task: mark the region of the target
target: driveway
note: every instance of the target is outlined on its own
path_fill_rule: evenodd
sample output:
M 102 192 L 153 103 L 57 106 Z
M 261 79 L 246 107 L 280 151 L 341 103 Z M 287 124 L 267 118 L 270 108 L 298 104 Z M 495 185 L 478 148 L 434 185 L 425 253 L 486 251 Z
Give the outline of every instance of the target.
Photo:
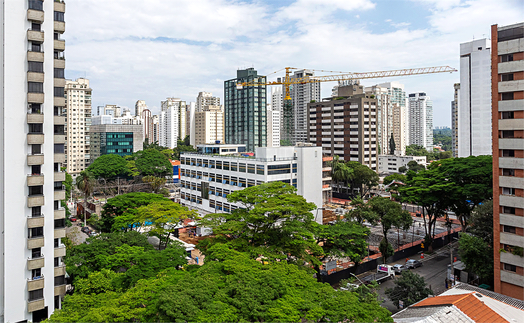
M 88 235 L 82 232 L 81 231 L 81 227 L 79 224 L 80 222 L 76 221 L 78 222 L 73 222 L 73 226 L 70 227 L 66 227 L 66 236 L 72 241 L 73 245 L 78 245 L 84 243 L 85 241 L 88 237 Z

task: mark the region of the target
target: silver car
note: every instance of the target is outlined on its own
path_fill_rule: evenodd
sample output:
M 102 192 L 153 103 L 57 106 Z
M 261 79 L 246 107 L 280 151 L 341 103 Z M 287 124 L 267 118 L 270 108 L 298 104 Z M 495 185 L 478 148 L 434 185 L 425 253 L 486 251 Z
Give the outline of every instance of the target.
M 407 271 L 409 269 L 405 266 L 400 264 L 395 264 L 397 265 L 393 265 L 393 267 L 395 274 L 402 274 L 403 271 Z
M 412 269 L 423 266 L 422 262 L 421 262 L 417 260 L 411 259 L 407 261 L 406 262 L 405 266 L 410 269 Z

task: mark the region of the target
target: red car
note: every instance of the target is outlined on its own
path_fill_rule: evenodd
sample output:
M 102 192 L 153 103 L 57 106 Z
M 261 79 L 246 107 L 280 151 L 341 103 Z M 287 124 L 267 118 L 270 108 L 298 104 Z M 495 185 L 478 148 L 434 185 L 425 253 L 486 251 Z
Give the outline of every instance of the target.
M 71 218 L 70 219 L 71 222 L 76 222 L 77 220 L 77 219 L 73 217 Z

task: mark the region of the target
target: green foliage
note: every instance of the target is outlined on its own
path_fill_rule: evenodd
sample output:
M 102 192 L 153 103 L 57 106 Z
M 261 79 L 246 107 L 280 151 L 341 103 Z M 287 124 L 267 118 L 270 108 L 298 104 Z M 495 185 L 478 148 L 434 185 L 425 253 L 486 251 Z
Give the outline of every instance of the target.
M 472 211 L 472 215 L 469 221 L 470 225 L 468 227 L 467 232 L 468 232 L 482 239 L 485 243 L 489 245 L 493 245 L 493 200 L 486 200 L 481 205 L 477 205 Z
M 292 146 L 292 144 L 290 140 L 286 139 L 281 139 L 280 142 L 280 146 Z
M 100 218 L 96 213 L 95 215 L 94 213 L 90 215 L 89 219 L 87 219 L 87 224 L 88 224 L 96 229 L 99 229 L 99 222 Z
M 135 160 L 130 159 L 126 158 L 126 166 L 128 170 L 128 175 L 133 177 L 141 175 L 140 174 L 140 171 L 139 173 L 137 166 L 136 168 L 136 164 Z M 125 157 L 133 158 L 132 157 L 132 155 L 129 155 Z
M 320 263 L 312 254 L 322 254 L 322 250 L 316 242 L 314 235 L 317 224 L 311 211 L 317 207 L 312 203 L 308 203 L 303 197 L 296 194 L 296 188 L 281 182 L 273 182 L 251 187 L 231 193 L 228 197 L 228 202 L 239 202 L 246 208 L 240 208 L 230 213 L 211 213 L 207 215 L 200 221 L 200 226 L 213 229 L 214 238 L 208 238 L 197 246 L 207 255 L 207 250 L 212 246 L 218 243 L 226 243 L 236 250 L 248 253 L 251 257 L 256 258 L 261 254 L 270 260 L 278 259 L 292 261 L 307 261 L 314 264 Z
M 448 131 L 437 131 L 441 129 L 435 129 L 433 132 L 433 141 L 434 145 L 440 145 L 443 150 L 447 151 L 451 151 L 452 149 L 452 136 L 451 131 L 447 132 Z
M 490 283 L 493 281 L 493 268 L 494 258 L 492 245 L 488 245 L 482 238 L 464 233 L 459 233 L 459 254 L 468 271 L 472 272 L 478 275 L 483 282 Z
M 353 262 L 357 264 L 364 258 L 367 253 L 367 244 L 366 240 L 370 233 L 369 229 L 356 222 L 340 220 L 342 221 L 337 221 L 332 225 L 327 225 L 319 226 L 316 234 L 317 242 L 322 246 L 323 254 L 319 257 L 338 257 L 342 258 L 347 257 Z
M 134 193 L 129 193 L 116 196 L 107 200 L 107 202 L 103 207 L 100 222 L 100 230 L 103 232 L 119 231 L 123 229 L 128 230 L 136 218 L 137 210 L 139 207 L 147 205 L 155 201 L 169 200 L 159 194 L 136 192 Z
M 173 159 L 178 160 L 180 159 L 180 153 L 183 152 L 194 152 L 197 150 L 192 146 L 190 144 L 190 140 L 189 136 L 186 136 L 182 142 L 182 140 L 178 140 L 177 145 L 178 146 L 173 149 Z
M 406 180 L 406 176 L 402 174 L 394 173 L 384 178 L 383 183 L 384 185 L 388 185 L 394 181 L 400 182 L 404 183 Z
M 310 273 L 295 265 L 284 262 L 265 264 L 251 259 L 248 255 L 232 250 L 224 245 L 217 244 L 210 249 L 210 258 L 203 266 L 189 272 L 167 269 L 156 276 L 139 281 L 131 288 L 122 292 L 110 290 L 101 294 L 76 293 L 65 298 L 62 310 L 55 311 L 48 321 L 55 322 L 88 321 L 93 322 L 129 322 L 133 321 L 150 322 L 258 322 L 267 321 L 282 322 L 319 321 L 392 322 L 389 311 L 381 307 L 376 299 L 362 292 L 336 291 L 328 285 L 316 282 Z M 112 286 L 108 281 L 106 286 Z
M 395 306 L 399 307 L 399 300 L 402 300 L 405 308 L 428 297 L 430 295 L 434 295 L 433 291 L 429 288 L 427 286 L 423 277 L 422 277 L 417 274 L 410 271 L 404 271 L 401 276 L 402 277 L 396 279 L 394 283 L 396 285 L 392 288 L 386 290 L 386 294 L 393 302 Z
M 518 246 L 514 246 L 512 252 L 512 254 L 517 256 L 524 257 L 524 248 Z
M 87 278 L 83 278 L 79 279 L 75 282 L 75 293 L 77 292 L 83 294 L 96 294 L 105 293 L 110 291 L 115 292 L 121 289 L 114 285 L 118 276 L 122 275 L 108 269 L 103 269 L 100 271 L 94 272 L 89 274 Z
M 422 170 L 426 169 L 424 165 L 419 164 L 414 160 L 410 160 L 407 165 L 409 170 L 412 171 L 416 173 Z
M 394 251 L 395 252 L 393 247 L 388 241 L 386 237 L 384 237 L 380 242 L 379 246 L 379 250 L 382 255 L 383 263 L 386 263 L 388 258 L 394 255 Z
M 399 168 L 399 172 L 402 173 L 406 173 L 407 171 L 408 170 L 406 166 L 402 166 Z
M 80 173 L 76 179 L 76 185 L 79 190 L 83 193 L 84 197 L 84 212 L 83 217 L 85 220 L 86 216 L 86 212 L 88 199 L 92 194 L 94 189 L 95 183 L 95 181 L 93 175 L 89 171 L 85 170 Z
M 122 156 L 114 154 L 109 154 L 98 157 L 86 170 L 91 173 L 96 179 L 102 178 L 107 179 L 111 179 L 128 175 L 129 171 L 128 167 L 126 160 Z
M 361 224 L 365 221 L 371 223 L 375 223 L 378 221 L 376 213 L 373 212 L 368 205 L 366 205 L 362 199 L 357 197 L 358 198 L 353 199 L 350 204 L 354 209 L 350 210 L 347 216 L 348 217 L 355 220 L 357 223 Z
M 169 175 L 172 171 L 172 167 L 171 163 L 167 157 L 161 152 L 155 149 L 149 149 L 144 151 L 140 151 L 134 154 L 135 158 L 135 164 L 138 170 L 142 176 L 152 176 L 161 177 Z
M 437 150 L 429 151 L 425 148 L 423 146 L 417 145 L 408 145 L 410 146 L 406 146 L 406 150 L 405 152 L 407 156 L 426 156 L 428 161 L 434 160 L 438 160 L 440 156 L 440 152 Z
M 352 170 L 350 178 L 349 185 L 352 190 L 352 192 L 358 189 L 360 193 L 360 197 L 362 198 L 367 195 L 372 188 L 377 185 L 379 181 L 379 177 L 377 173 L 366 166 L 359 163 L 355 161 L 348 161 L 346 164 L 347 167 Z
M 66 171 L 65 176 L 65 180 L 63 183 L 64 187 L 65 185 L 66 195 L 65 193 L 66 199 L 70 197 L 73 187 L 73 180 L 72 176 L 68 173 Z
M 152 189 L 153 193 L 159 193 L 159 190 L 163 187 L 166 182 L 166 179 L 164 178 L 152 176 L 146 176 L 142 178 L 143 182 L 148 183 L 150 184 Z

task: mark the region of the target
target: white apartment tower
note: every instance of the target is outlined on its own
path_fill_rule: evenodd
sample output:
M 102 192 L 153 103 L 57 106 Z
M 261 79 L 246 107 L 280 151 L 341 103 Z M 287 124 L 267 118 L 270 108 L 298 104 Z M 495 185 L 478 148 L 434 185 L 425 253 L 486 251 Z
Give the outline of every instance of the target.
M 460 95 L 458 107 L 458 157 L 463 157 L 485 155 L 490 155 L 492 152 L 491 109 L 491 53 L 487 39 L 480 39 L 469 42 L 460 44 Z
M 208 106 L 220 106 L 220 98 L 218 97 L 213 97 L 211 92 L 199 92 L 198 96 L 197 97 L 196 108 L 196 112 L 200 112 L 204 111 L 204 108 Z
M 458 130 L 459 126 L 458 121 L 458 113 L 460 93 L 460 83 L 454 83 L 454 99 L 451 103 L 451 113 L 452 121 L 451 119 L 452 127 L 452 151 L 453 157 L 458 157 Z
M 280 147 L 280 133 L 281 111 L 278 109 L 273 109 L 272 105 L 268 103 L 267 118 L 267 147 Z
M 168 98 L 164 101 L 161 101 L 161 110 L 159 118 L 159 145 L 164 147 L 173 148 L 177 147 L 177 140 L 179 139 L 183 140 L 186 135 L 186 106 L 185 101 L 181 101 L 181 99 L 175 98 Z
M 82 171 L 86 169 L 89 164 L 90 156 L 90 145 L 89 128 L 91 124 L 91 95 L 92 91 L 89 85 L 89 79 L 80 78 L 75 81 L 68 80 L 65 85 L 66 107 L 66 120 L 67 124 L 66 129 L 66 170 L 74 179 Z M 55 125 L 55 135 L 60 135 L 59 130 Z
M 393 111 L 389 114 L 393 119 L 390 124 L 392 128 L 388 132 L 390 137 L 392 132 L 394 134 L 396 150 L 403 154 L 407 145 L 409 145 L 409 123 L 406 93 L 404 90 L 404 85 L 398 82 L 387 82 L 385 83 L 378 84 L 379 87 L 388 89 L 389 98 Z
M 196 112 L 194 117 L 195 121 L 194 125 L 195 135 L 195 143 L 194 148 L 196 145 L 207 144 L 213 144 L 217 141 L 224 143 L 225 136 L 224 129 L 224 111 L 222 106 L 211 106 L 213 105 L 204 107 L 204 110 L 200 112 Z
M 146 109 L 148 109 L 148 108 L 144 100 L 138 100 L 135 104 L 135 116 L 140 117 L 142 116 L 142 112 Z
M 140 116 L 141 114 L 141 118 L 143 121 L 142 126 L 143 124 L 144 141 L 146 141 L 146 139 L 148 143 L 152 143 L 154 142 L 153 137 L 153 123 L 152 114 L 150 110 L 146 108 L 146 109 L 142 110 Z
M 377 113 L 376 111 L 377 123 L 376 127 L 377 129 L 377 141 L 380 146 L 380 150 L 379 154 L 385 155 L 389 153 L 389 141 L 392 132 L 393 114 L 392 106 L 390 98 L 389 89 L 378 85 L 373 86 L 364 88 L 365 93 L 374 96 L 377 100 Z
M 189 135 L 190 139 L 190 145 L 196 148 L 195 143 L 195 123 L 196 103 L 194 102 L 190 102 L 186 107 L 186 119 L 187 123 L 186 128 L 186 134 Z
M 429 151 L 433 151 L 433 111 L 432 102 L 425 92 L 418 92 L 416 93 L 409 94 L 409 145 L 413 144 L 425 147 Z
M 65 136 L 62 132 L 65 124 L 63 113 L 65 106 L 64 90 L 66 81 L 64 77 L 65 62 L 64 58 L 65 42 L 62 38 L 65 28 L 64 16 L 65 6 L 63 1 L 14 0 L 0 2 L 0 15 L 2 19 L 0 26 L 1 48 L 0 85 L 0 182 L 2 186 L 0 197 L 0 247 L 2 251 L 0 258 L 0 322 L 40 322 L 61 306 L 61 298 L 66 294 L 65 267 L 61 259 L 65 254 L 65 247 L 60 241 L 65 235 L 65 210 L 60 207 L 60 201 L 65 199 L 65 191 L 61 182 L 65 180 L 65 174 L 60 168 L 65 161 Z M 59 132 L 54 136 L 56 128 Z
M 309 82 L 311 83 L 295 84 L 290 87 L 290 94 L 292 102 L 293 116 L 293 125 L 294 133 L 291 139 L 291 144 L 294 145 L 298 142 L 308 142 L 308 117 L 309 111 L 306 109 L 308 104 L 313 101 L 320 102 L 321 94 L 320 82 Z M 301 78 L 310 76 L 314 76 L 314 72 L 309 70 L 299 70 L 294 72 L 291 78 Z M 285 123 L 288 121 L 284 120 L 282 121 Z

